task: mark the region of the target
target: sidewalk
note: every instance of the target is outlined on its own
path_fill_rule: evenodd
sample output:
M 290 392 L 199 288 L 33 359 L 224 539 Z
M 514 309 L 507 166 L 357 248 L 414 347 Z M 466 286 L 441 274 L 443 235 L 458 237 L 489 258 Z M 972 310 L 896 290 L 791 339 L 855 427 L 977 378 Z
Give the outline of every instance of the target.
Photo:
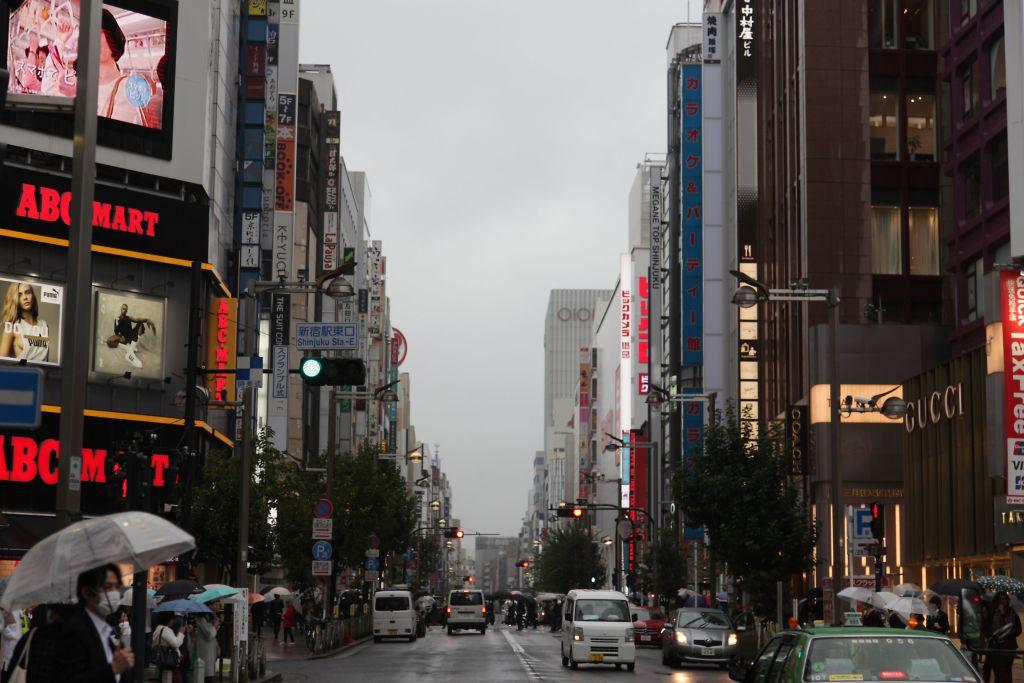
M 290 661 L 312 659 L 319 659 L 333 656 L 370 639 L 370 636 L 354 640 L 350 643 L 321 654 L 312 654 L 308 649 L 304 641 L 298 640 L 294 643 L 275 642 L 272 634 L 264 634 L 263 639 L 263 644 L 269 669 L 269 663 L 277 661 Z

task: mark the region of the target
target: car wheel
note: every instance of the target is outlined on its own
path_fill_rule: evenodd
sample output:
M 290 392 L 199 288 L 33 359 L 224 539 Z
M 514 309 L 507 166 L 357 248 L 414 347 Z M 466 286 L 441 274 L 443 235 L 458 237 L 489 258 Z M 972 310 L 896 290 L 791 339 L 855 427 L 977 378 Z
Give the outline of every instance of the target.
M 569 663 L 569 659 L 565 656 L 564 651 L 565 650 L 560 647 L 561 663 L 562 667 L 568 667 Z
M 635 663 L 628 663 L 626 666 L 627 671 L 630 672 L 634 672 L 635 670 Z
M 378 636 L 374 636 L 372 640 L 376 643 L 380 643 L 382 640 L 382 638 Z
M 721 670 L 726 670 L 728 667 L 728 663 L 720 663 L 717 667 Z
M 411 642 L 411 643 L 416 641 L 416 636 L 414 635 L 412 635 L 408 637 L 408 641 Z
M 447 634 L 450 636 L 452 636 L 454 631 L 453 632 L 453 628 L 450 626 L 448 626 L 447 629 Z
M 616 670 L 621 670 L 622 668 L 622 664 L 620 663 L 616 663 L 615 666 Z
M 569 663 L 569 667 L 573 670 L 578 670 L 579 664 L 574 660 L 571 648 L 570 647 L 569 657 L 568 659 Z

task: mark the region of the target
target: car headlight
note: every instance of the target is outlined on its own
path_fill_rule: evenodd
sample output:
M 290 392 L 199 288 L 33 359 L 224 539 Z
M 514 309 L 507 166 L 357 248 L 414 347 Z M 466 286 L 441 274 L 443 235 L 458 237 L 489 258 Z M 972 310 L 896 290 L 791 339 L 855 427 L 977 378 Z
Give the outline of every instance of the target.
M 625 632 L 625 642 L 630 643 L 628 642 L 633 642 L 635 635 L 635 628 L 627 628 Z
M 582 627 L 575 627 L 573 630 L 573 641 L 580 641 L 584 640 L 584 633 Z
M 737 634 L 733 633 L 729 633 L 727 640 L 727 646 L 735 646 L 738 641 Z
M 685 645 L 688 641 L 686 636 L 684 632 L 680 631 L 676 631 L 675 637 L 678 643 Z

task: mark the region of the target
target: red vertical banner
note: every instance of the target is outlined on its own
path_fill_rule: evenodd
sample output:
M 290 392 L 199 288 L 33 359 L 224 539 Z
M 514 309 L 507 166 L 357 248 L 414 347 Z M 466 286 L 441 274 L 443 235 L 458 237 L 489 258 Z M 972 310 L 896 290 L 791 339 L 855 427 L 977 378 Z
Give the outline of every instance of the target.
M 1006 491 L 1008 504 L 1024 504 L 1024 273 L 1016 270 L 1003 270 L 1000 274 L 1000 299 L 1002 303 L 1004 379 L 1004 428 L 1006 443 Z

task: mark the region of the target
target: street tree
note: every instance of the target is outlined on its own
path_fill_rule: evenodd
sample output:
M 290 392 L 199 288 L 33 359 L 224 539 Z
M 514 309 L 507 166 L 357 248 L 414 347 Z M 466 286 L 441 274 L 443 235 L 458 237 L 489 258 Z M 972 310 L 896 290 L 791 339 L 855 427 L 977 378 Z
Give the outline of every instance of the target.
M 640 579 L 647 592 L 653 592 L 657 597 L 657 605 L 669 605 L 675 597 L 678 590 L 686 584 L 687 576 L 687 561 L 679 542 L 679 534 L 673 526 L 668 526 L 658 531 L 656 542 L 648 548 L 640 574 Z
M 534 569 L 534 585 L 541 590 L 562 593 L 578 588 L 597 588 L 603 581 L 606 569 L 598 545 L 594 540 L 587 525 L 583 522 L 573 521 L 549 531 L 541 554 L 537 557 Z
M 775 603 L 776 584 L 811 568 L 815 531 L 808 518 L 797 480 L 793 475 L 792 455 L 781 429 L 770 424 L 755 434 L 730 405 L 705 431 L 703 450 L 695 453 L 673 480 L 675 502 L 686 515 L 688 523 L 706 526 L 712 556 L 726 563 L 734 579 L 752 597 L 754 609 L 769 612 Z

